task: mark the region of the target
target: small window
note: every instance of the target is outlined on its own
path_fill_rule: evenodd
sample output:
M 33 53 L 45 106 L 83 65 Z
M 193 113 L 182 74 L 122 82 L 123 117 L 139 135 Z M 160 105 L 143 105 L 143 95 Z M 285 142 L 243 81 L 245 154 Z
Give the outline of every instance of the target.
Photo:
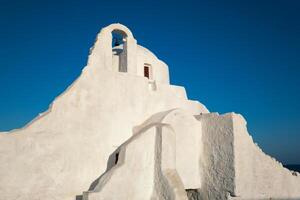
M 149 79 L 150 78 L 149 74 L 150 76 L 149 70 L 149 66 L 144 66 L 144 77 L 147 77 Z

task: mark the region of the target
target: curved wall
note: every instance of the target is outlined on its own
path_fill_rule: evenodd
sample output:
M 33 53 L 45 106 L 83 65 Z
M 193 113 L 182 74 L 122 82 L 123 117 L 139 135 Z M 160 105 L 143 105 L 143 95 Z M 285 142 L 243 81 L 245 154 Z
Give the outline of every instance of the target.
M 125 36 L 126 41 L 124 45 L 124 49 L 126 54 L 124 63 L 128 64 L 127 65 L 127 72 L 121 72 L 130 75 L 135 75 L 144 77 L 144 70 L 145 64 L 150 67 L 150 79 L 159 83 L 169 84 L 169 74 L 168 67 L 165 63 L 161 61 L 151 52 L 147 49 L 141 46 L 137 45 L 137 42 L 128 28 L 120 24 L 113 24 L 109 26 L 102 29 L 97 38 L 95 45 L 91 49 L 91 53 L 89 57 L 88 63 L 95 65 L 99 67 L 105 67 L 106 69 L 118 72 L 119 67 L 118 66 L 120 63 L 116 57 L 112 52 L 111 41 L 112 43 L 112 32 L 117 30 Z M 102 58 L 105 57 L 105 59 Z

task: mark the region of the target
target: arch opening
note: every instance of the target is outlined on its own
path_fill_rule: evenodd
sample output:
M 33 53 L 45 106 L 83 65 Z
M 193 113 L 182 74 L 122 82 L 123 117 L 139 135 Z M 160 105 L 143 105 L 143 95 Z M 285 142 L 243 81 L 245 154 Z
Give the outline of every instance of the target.
M 112 54 L 116 64 L 119 72 L 126 72 L 128 71 L 127 66 L 128 61 L 127 60 L 127 35 L 124 31 L 117 29 L 116 29 L 111 32 L 112 36 Z

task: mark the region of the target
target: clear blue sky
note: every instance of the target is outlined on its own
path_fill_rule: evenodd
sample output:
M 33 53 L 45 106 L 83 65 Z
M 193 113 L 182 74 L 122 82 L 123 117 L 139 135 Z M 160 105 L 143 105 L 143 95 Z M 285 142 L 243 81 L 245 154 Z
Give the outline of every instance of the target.
M 300 77 L 300 1 L 269 1 L 265 0 L 235 1 L 148 1 L 140 0 L 135 2 L 125 1 L 34 1 L 30 0 L 24 1 L 1 0 L 0 13 L 0 130 L 7 130 L 22 127 L 39 113 L 45 111 L 54 98 L 62 92 L 80 73 L 86 62 L 89 50 L 100 28 L 115 22 L 123 23 L 131 29 L 139 43 L 152 51 L 169 65 L 172 84 L 185 86 L 190 99 L 196 99 L 206 105 L 210 110 L 222 113 L 234 111 L 242 114 L 248 120 L 248 128 L 254 139 L 265 151 L 285 163 L 300 163 Z

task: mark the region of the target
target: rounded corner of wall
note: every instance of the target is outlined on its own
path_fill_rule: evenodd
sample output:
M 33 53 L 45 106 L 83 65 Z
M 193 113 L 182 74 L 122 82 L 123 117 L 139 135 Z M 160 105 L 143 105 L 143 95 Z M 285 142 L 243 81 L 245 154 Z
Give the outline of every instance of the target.
M 203 114 L 210 113 L 210 112 L 206 106 L 200 102 L 198 101 L 193 101 L 196 103 L 196 105 L 197 103 L 200 108 L 201 112 L 199 113 Z
M 163 82 L 166 84 L 170 84 L 170 83 L 169 68 L 167 64 L 164 62 L 160 60 L 159 61 L 159 62 L 161 66 L 162 70 L 164 74 L 163 75 Z
M 227 114 L 230 115 L 230 116 L 234 122 L 237 122 L 242 124 L 246 126 L 247 124 L 247 122 L 243 115 L 238 113 L 232 112 Z

